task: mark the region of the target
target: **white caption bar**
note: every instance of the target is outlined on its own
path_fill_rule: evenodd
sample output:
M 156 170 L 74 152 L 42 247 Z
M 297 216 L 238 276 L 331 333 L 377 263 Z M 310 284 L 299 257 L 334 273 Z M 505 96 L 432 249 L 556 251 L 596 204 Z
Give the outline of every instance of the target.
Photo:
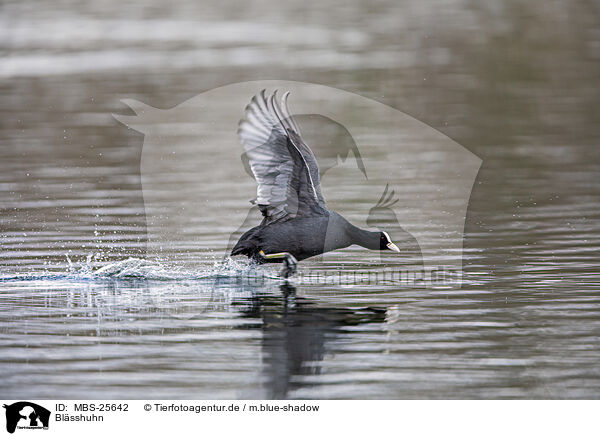
M 3 400 L 4 408 L 2 423 L 5 431 L 19 436 L 40 435 L 36 430 L 44 429 L 43 435 L 96 435 L 119 434 L 162 435 L 213 434 L 266 435 L 306 435 L 308 431 L 317 434 L 331 432 L 336 434 L 367 435 L 379 432 L 407 435 L 530 435 L 599 434 L 595 418 L 600 404 L 596 401 L 332 401 L 237 401 L 152 400 L 142 401 L 93 401 Z

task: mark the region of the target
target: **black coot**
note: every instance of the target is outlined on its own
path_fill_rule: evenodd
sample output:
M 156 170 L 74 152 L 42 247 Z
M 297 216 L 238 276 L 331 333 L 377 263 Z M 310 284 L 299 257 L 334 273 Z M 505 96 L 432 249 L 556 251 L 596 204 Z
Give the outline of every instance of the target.
M 284 262 L 283 276 L 287 277 L 295 272 L 297 261 L 337 249 L 356 244 L 372 250 L 385 250 L 400 251 L 386 232 L 363 230 L 353 225 L 337 213 L 327 208 L 321 192 L 319 169 L 314 154 L 301 138 L 299 130 L 287 108 L 287 98 L 290 92 L 283 94 L 280 106 L 276 99 L 276 91 L 267 98 L 264 90 L 258 95 L 254 96 L 245 111 L 245 119 L 240 121 L 238 133 L 247 155 L 251 169 L 258 183 L 257 196 L 255 200 L 263 216 L 262 222 L 242 235 L 232 251 L 231 255 L 245 255 L 260 263 L 271 262 Z

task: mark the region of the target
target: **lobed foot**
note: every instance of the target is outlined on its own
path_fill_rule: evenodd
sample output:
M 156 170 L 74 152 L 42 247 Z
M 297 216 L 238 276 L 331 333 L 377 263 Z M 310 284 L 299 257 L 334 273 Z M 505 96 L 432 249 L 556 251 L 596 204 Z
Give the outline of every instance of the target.
M 284 265 L 281 274 L 286 279 L 297 272 L 297 265 L 298 261 L 296 259 L 292 254 L 288 252 L 274 253 L 270 254 L 266 254 L 261 250 L 259 254 L 265 262 L 277 262 L 282 261 Z

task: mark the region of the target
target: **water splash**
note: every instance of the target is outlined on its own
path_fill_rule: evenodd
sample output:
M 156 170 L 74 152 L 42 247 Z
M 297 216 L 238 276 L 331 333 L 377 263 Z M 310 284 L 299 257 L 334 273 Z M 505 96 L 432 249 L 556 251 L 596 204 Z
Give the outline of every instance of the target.
M 227 280 L 236 280 L 243 277 L 255 280 L 264 279 L 280 279 L 275 275 L 271 275 L 266 271 L 257 267 L 254 263 L 245 259 L 233 259 L 229 258 L 219 261 L 215 261 L 212 266 L 199 270 L 186 269 L 181 266 L 165 261 L 151 261 L 146 259 L 133 257 L 118 261 L 110 262 L 97 267 L 98 254 L 89 254 L 83 262 L 75 262 L 66 254 L 67 264 L 65 272 L 44 271 L 21 273 L 0 273 L 0 282 L 15 281 L 46 280 L 58 280 L 83 281 L 113 279 L 122 280 L 134 279 L 141 280 L 167 281 L 202 280 L 212 279 Z

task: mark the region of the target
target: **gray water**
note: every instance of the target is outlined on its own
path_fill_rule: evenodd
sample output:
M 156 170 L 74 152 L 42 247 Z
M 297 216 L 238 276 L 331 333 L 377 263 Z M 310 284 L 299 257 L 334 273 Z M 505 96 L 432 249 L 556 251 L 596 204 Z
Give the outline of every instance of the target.
M 287 6 L 264 1 L 222 2 L 217 6 L 188 1 L 121 2 L 102 0 L 82 7 L 79 2 L 54 0 L 45 2 L 5 1 L 0 8 L 0 365 L 2 398 L 351 398 L 355 399 L 472 398 L 600 398 L 600 228 L 599 125 L 600 9 L 597 2 L 489 1 L 314 2 Z M 132 114 L 120 100 L 131 97 L 158 108 L 170 108 L 209 89 L 239 81 L 281 79 L 317 83 L 354 92 L 403 111 L 453 139 L 483 160 L 472 192 L 465 224 L 462 287 L 387 284 L 283 283 L 270 268 L 267 278 L 248 282 L 238 278 L 257 272 L 242 261 L 226 261 L 210 250 L 227 245 L 230 233 L 218 223 L 247 207 L 227 185 L 215 185 L 223 197 L 221 207 L 199 211 L 190 239 L 166 248 L 190 259 L 202 259 L 192 268 L 163 260 L 146 260 L 148 237 L 140 172 L 143 135 L 120 124 L 110 114 Z M 317 262 L 302 262 L 300 270 L 349 271 L 370 267 L 381 260 L 378 255 L 352 246 Z M 215 161 L 215 170 L 227 174 L 240 171 L 239 156 Z M 413 182 L 400 196 L 425 194 L 430 187 Z M 358 205 L 368 201 L 359 189 L 345 188 Z M 420 260 L 405 254 L 403 264 L 418 264 Z

